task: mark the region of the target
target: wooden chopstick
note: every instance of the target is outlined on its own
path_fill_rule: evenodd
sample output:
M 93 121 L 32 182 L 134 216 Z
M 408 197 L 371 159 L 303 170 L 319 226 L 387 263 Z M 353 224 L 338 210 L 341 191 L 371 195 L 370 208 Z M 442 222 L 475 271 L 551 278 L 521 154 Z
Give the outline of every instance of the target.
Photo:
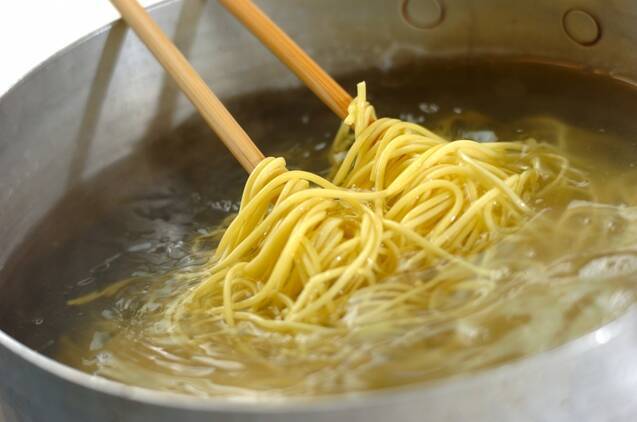
M 348 114 L 347 109 L 352 100 L 351 96 L 312 59 L 281 29 L 260 9 L 250 0 L 219 0 L 219 2 L 239 20 L 314 92 L 330 109 L 343 120 Z
M 251 172 L 264 157 L 257 147 L 178 49 L 136 0 L 111 0 L 112 4 L 117 8 L 124 19 L 149 49 L 199 111 L 205 120 L 234 156 L 247 171 Z

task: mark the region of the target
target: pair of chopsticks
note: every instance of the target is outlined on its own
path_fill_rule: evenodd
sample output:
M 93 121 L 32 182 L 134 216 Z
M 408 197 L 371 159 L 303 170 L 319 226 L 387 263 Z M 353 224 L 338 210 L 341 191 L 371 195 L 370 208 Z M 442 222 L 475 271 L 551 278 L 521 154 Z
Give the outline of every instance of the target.
M 246 171 L 251 172 L 264 157 L 262 153 L 196 71 L 140 4 L 135 0 L 110 0 L 122 16 L 191 101 L 206 121 Z M 339 85 L 263 12 L 250 0 L 218 0 L 226 8 L 239 20 L 287 66 L 336 114 L 343 120 L 346 116 L 348 107 L 353 98 Z

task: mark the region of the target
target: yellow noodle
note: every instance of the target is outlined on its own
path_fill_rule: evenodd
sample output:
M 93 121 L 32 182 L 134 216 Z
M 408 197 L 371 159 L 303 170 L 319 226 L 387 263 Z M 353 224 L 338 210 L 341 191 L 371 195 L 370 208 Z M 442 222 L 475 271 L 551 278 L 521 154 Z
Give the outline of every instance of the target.
M 403 384 L 483 368 L 559 344 L 599 323 L 594 310 L 611 297 L 614 310 L 634 276 L 625 276 L 612 288 L 612 271 L 600 283 L 590 263 L 615 253 L 634 255 L 637 221 L 633 188 L 621 177 L 605 178 L 606 168 L 592 175 L 590 184 L 563 137 L 583 142 L 585 135 L 567 131 L 559 122 L 543 119 L 550 132 L 540 139 L 550 139 L 567 150 L 563 151 L 533 139 L 482 144 L 462 139 L 450 142 L 417 125 L 386 118 L 377 119 L 362 86 L 345 123 L 340 129 L 329 156 L 332 166 L 326 178 L 302 171 L 288 171 L 282 158 L 270 158 L 261 163 L 245 185 L 239 213 L 193 243 L 198 264 L 159 275 L 146 275 L 143 283 L 123 283 L 73 302 L 78 305 L 104 297 L 109 313 L 98 317 L 79 340 L 85 346 L 78 348 L 63 340 L 63 360 L 94 374 L 137 385 L 206 396 L 283 397 L 357 391 Z
M 388 118 L 377 119 L 373 108 L 366 100 L 365 86 L 363 82 L 333 145 L 331 181 L 304 171 L 287 171 L 283 158 L 268 158 L 259 164 L 246 183 L 239 212 L 225 232 L 207 270 L 199 282 L 172 307 L 171 321 L 179 321 L 185 315 L 236 325 L 238 320 L 250 321 L 265 329 L 289 332 L 343 327 L 350 303 L 357 293 L 383 284 L 388 277 L 402 271 L 422 270 L 441 262 L 455 263 L 484 280 L 467 282 L 452 278 L 422 297 L 429 287 L 410 288 L 406 284 L 399 290 L 377 290 L 384 295 L 369 297 L 369 304 L 360 303 L 359 310 L 369 309 L 368 316 L 357 321 L 379 321 L 380 316 L 409 315 L 401 306 L 437 309 L 443 290 L 472 292 L 476 304 L 493 285 L 495 274 L 467 260 L 505 235 L 520 228 L 535 212 L 528 202 L 543 192 L 567 185 L 576 187 L 582 178 L 582 174 L 571 170 L 567 159 L 549 145 L 530 140 L 525 142 L 480 143 L 468 140 L 448 141 L 418 125 Z M 414 299 L 419 305 L 408 305 Z

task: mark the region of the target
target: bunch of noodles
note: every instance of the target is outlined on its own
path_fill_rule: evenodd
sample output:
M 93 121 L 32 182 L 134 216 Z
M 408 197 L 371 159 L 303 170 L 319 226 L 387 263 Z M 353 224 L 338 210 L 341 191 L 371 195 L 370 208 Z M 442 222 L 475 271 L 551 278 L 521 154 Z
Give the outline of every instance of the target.
M 343 327 L 349 324 L 406 314 L 411 310 L 435 307 L 441 296 L 429 294 L 434 284 L 448 296 L 460 294 L 478 298 L 493 287 L 493 273 L 462 257 L 474 256 L 507 234 L 517 230 L 537 213 L 535 206 L 549 196 L 571 198 L 586 185 L 584 176 L 550 145 L 533 141 L 482 143 L 466 140 L 448 141 L 418 125 L 390 118 L 377 119 L 373 107 L 366 101 L 365 84 L 359 84 L 358 92 L 333 146 L 334 167 L 330 181 L 309 172 L 287 170 L 283 158 L 268 158 L 261 163 L 249 177 L 243 193 L 240 210 L 223 235 L 214 256 L 195 284 L 169 310 L 170 319 L 179 320 L 185 316 L 235 325 L 238 321 L 250 321 L 265 329 L 289 332 Z M 412 276 L 396 282 L 396 275 L 425 270 L 446 262 L 471 273 L 473 277 L 459 276 L 437 277 L 426 283 L 416 282 Z M 357 318 L 348 314 L 355 302 Z

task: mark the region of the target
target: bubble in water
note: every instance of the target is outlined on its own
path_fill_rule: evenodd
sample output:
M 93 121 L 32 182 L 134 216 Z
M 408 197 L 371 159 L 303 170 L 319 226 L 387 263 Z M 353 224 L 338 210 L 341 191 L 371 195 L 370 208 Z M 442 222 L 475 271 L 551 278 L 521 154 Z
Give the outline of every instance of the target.
M 99 364 L 104 365 L 108 364 L 112 361 L 113 357 L 111 353 L 103 351 L 96 354 L 96 359 Z
M 420 124 L 424 123 L 426 119 L 423 115 L 415 115 L 411 113 L 401 113 L 399 116 L 400 119 L 411 123 L 416 123 Z
M 149 302 L 145 304 L 144 304 L 141 309 L 140 312 L 154 312 L 161 308 L 162 307 L 159 303 L 153 302 Z
M 478 130 L 474 131 L 461 131 L 461 137 L 479 142 L 494 142 L 498 140 L 498 138 L 494 131 L 490 130 Z
M 225 213 L 234 212 L 238 211 L 239 207 L 239 203 L 225 199 L 214 201 L 209 202 L 209 207 L 216 211 L 220 211 Z
M 459 340 L 462 344 L 469 345 L 477 343 L 485 339 L 488 335 L 488 331 L 483 327 L 472 323 L 468 321 L 459 320 L 456 326 L 456 334 Z
M 89 346 L 89 349 L 92 351 L 98 350 L 103 348 L 106 343 L 110 338 L 110 334 L 109 334 L 105 332 L 96 331 L 93 336 Z
M 612 312 L 616 312 L 625 309 L 633 303 L 635 299 L 634 292 L 625 289 L 621 289 L 608 295 L 603 295 L 604 299 L 602 302 L 602 304 L 607 311 Z
M 625 255 L 614 255 L 593 259 L 579 269 L 579 276 L 583 278 L 594 278 L 598 277 L 607 278 L 632 273 L 637 271 L 637 256 L 624 254 Z
M 150 242 L 144 242 L 138 244 L 132 245 L 127 248 L 128 252 L 138 252 L 148 250 L 152 247 L 152 243 Z
M 420 110 L 427 114 L 433 114 L 437 113 L 440 109 L 440 108 L 437 104 L 433 103 L 422 102 L 418 106 Z
M 324 150 L 327 145 L 327 143 L 325 142 L 320 142 L 314 146 L 314 150 L 319 151 Z
M 184 242 L 182 241 L 177 241 L 177 242 L 167 245 L 167 254 L 170 258 L 177 259 L 181 259 L 186 256 L 187 256 L 188 252 L 185 248 L 184 246 Z
M 94 274 L 97 273 L 101 273 L 106 271 L 110 268 L 111 264 L 121 256 L 121 253 L 117 253 L 107 258 L 100 264 L 94 267 L 89 271 Z
M 93 277 L 88 277 L 76 282 L 77 286 L 81 287 L 86 286 L 93 283 L 95 280 L 95 278 Z
M 110 310 L 106 309 L 101 312 L 101 316 L 105 319 L 108 320 L 110 320 L 114 319 L 114 313 Z

